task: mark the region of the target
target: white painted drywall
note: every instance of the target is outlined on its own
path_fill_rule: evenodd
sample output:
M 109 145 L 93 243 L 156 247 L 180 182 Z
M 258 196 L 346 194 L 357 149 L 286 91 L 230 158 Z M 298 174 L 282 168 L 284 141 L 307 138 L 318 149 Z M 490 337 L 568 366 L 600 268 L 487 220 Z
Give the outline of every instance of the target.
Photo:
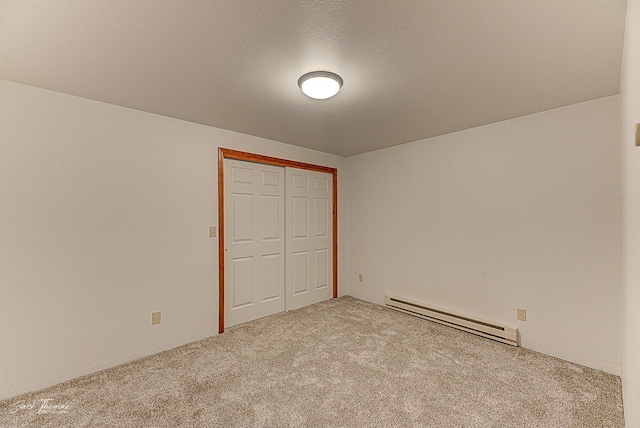
M 347 158 L 347 240 L 348 294 L 381 304 L 387 292 L 444 308 L 519 327 L 522 346 L 619 375 L 621 362 L 621 173 L 619 140 L 620 96 L 613 96 L 494 124 Z M 516 307 L 527 309 L 527 322 L 516 321 Z M 364 273 L 364 282 L 358 282 L 358 273 Z
M 623 287 L 623 342 L 622 375 L 624 410 L 627 427 L 640 427 L 640 147 L 635 147 L 635 127 L 640 121 L 640 0 L 628 0 L 621 81 L 621 132 L 623 164 L 623 230 L 624 234 L 623 259 L 624 272 Z
M 339 170 L 339 204 L 344 207 L 344 158 L 293 146 L 0 80 L 0 399 L 35 390 L 78 376 L 216 334 L 218 300 L 217 239 L 208 237 L 208 227 L 217 225 L 217 150 L 220 146 L 335 167 Z M 162 324 L 151 326 L 151 311 L 162 311 Z M 344 258 L 340 256 L 341 294 L 345 293 Z

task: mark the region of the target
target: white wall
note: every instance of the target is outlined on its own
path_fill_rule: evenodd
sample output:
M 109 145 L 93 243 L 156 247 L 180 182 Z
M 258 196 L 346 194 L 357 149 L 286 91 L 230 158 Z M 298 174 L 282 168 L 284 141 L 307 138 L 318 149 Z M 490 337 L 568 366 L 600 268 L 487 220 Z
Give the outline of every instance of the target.
M 524 347 L 618 374 L 621 366 L 621 179 L 619 137 L 620 97 L 614 96 L 347 158 L 347 277 L 348 294 L 381 304 L 386 292 L 518 327 Z M 516 321 L 517 307 L 527 309 L 527 322 Z M 364 282 L 358 282 L 358 273 L 364 273 Z
M 344 158 L 271 141 L 12 83 L 0 80 L 0 400 L 215 334 L 217 333 L 217 239 L 208 237 L 208 226 L 217 224 L 217 150 L 220 146 L 339 168 L 339 206 L 344 207 Z M 151 311 L 162 310 L 162 324 L 150 326 Z M 343 255 L 339 264 L 341 294 L 346 293 Z M 341 212 L 339 223 L 346 219 Z
M 640 147 L 635 147 L 635 125 L 640 122 L 640 0 L 628 0 L 621 82 L 621 93 L 623 177 L 623 194 L 624 198 L 623 213 L 624 248 L 623 313 L 623 340 L 622 377 L 626 425 L 628 427 L 640 427 Z

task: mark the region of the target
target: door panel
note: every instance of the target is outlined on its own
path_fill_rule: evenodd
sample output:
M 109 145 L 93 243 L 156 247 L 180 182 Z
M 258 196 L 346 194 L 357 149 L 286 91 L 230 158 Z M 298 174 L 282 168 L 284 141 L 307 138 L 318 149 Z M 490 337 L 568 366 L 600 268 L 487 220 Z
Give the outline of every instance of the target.
M 292 270 L 292 280 L 288 282 L 292 283 L 293 287 L 292 293 L 294 296 L 309 291 L 309 262 L 308 251 L 300 251 L 292 254 L 292 259 L 293 263 Z
M 280 269 L 282 262 L 282 254 L 270 254 L 262 256 L 262 276 L 263 280 L 262 285 L 262 296 L 263 302 L 270 301 L 281 297 L 280 286 L 282 281 Z
M 314 251 L 315 261 L 314 259 L 315 275 L 315 281 L 314 285 L 315 289 L 320 289 L 328 286 L 329 273 L 328 266 L 329 259 L 328 255 L 328 251 L 325 249 L 319 249 Z
M 282 212 L 281 205 L 283 197 L 268 195 L 262 195 L 262 211 L 261 215 L 262 227 L 262 238 L 263 242 L 270 241 L 282 240 L 281 232 L 282 234 L 281 222 Z
M 304 197 L 293 197 L 289 199 L 293 205 L 292 213 L 293 229 L 293 239 L 301 239 L 309 237 L 308 202 L 308 198 Z
M 231 281 L 234 285 L 231 291 L 232 305 L 233 309 L 244 307 L 251 304 L 253 299 L 253 257 L 247 257 L 243 258 L 236 258 L 232 259 Z
M 314 201 L 315 209 L 315 213 L 314 236 L 317 238 L 328 238 L 330 227 L 330 219 L 329 200 L 322 198 L 316 198 Z
M 332 297 L 332 256 L 333 250 L 330 233 L 332 229 L 332 189 L 330 185 L 332 178 L 330 174 L 287 167 L 285 172 L 286 188 L 286 226 L 287 284 L 292 284 L 286 288 L 287 301 L 286 308 L 290 310 L 322 301 Z
M 254 233 L 253 228 L 253 200 L 254 198 L 252 194 L 241 194 L 237 193 L 232 195 L 231 207 L 232 213 L 231 217 L 233 224 L 232 243 L 237 244 L 243 242 L 249 243 L 253 241 L 253 237 Z
M 284 283 L 285 279 L 284 264 L 285 260 L 284 193 L 284 168 L 236 160 L 224 159 L 225 187 L 224 197 L 225 215 L 225 236 L 230 237 L 225 242 L 225 265 L 231 268 L 225 270 L 225 326 L 231 326 L 283 311 L 285 302 Z

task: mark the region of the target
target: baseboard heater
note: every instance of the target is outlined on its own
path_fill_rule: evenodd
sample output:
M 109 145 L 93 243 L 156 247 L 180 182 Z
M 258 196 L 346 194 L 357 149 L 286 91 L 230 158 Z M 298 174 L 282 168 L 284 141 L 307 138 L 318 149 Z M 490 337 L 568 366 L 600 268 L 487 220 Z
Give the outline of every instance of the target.
M 430 306 L 410 300 L 389 295 L 385 295 L 385 305 L 390 308 L 422 318 L 451 327 L 474 334 L 515 346 L 518 346 L 517 337 L 517 328 L 507 326 L 498 324 L 485 320 L 475 319 L 450 311 Z

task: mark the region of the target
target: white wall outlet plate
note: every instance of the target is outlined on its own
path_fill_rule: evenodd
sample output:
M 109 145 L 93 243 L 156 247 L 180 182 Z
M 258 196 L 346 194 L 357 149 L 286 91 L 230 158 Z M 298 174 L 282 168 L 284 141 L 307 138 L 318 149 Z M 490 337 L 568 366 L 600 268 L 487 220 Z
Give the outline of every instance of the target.
M 526 309 L 518 308 L 517 311 L 517 319 L 520 321 L 526 321 Z

